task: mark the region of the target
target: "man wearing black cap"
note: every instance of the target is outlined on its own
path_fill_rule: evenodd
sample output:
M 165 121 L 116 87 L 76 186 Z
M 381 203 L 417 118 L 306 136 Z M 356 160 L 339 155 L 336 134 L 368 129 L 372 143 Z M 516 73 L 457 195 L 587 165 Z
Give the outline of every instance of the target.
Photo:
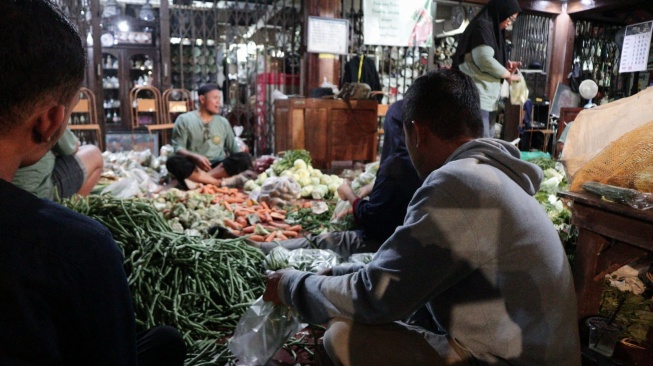
M 166 163 L 167 169 L 182 184 L 191 185 L 198 183 L 221 185 L 222 179 L 242 172 L 251 167 L 251 158 L 248 153 L 241 152 L 236 142 L 234 133 L 228 121 L 219 114 L 221 103 L 221 93 L 217 84 L 205 84 L 198 89 L 199 101 L 199 110 L 185 113 L 179 116 L 175 123 L 172 134 L 172 144 L 176 154 L 168 159 Z

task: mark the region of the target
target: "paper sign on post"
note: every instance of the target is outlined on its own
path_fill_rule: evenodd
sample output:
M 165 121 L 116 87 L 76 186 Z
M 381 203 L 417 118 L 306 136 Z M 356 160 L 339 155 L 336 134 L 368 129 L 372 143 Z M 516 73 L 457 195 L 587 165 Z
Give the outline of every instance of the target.
M 405 47 L 412 46 L 427 47 L 431 45 L 433 31 L 432 0 L 363 0 L 363 12 L 364 16 L 363 27 L 364 43 L 368 45 L 397 46 Z

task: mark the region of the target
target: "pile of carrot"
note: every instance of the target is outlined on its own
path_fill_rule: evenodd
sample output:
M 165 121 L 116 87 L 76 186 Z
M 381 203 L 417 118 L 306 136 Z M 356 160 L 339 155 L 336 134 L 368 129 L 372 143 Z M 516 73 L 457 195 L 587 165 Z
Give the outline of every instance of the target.
M 240 191 L 236 188 L 220 187 L 211 184 L 201 185 L 195 190 L 199 193 L 213 195 L 214 197 L 211 203 L 215 204 L 222 203 L 243 203 L 249 198 L 248 195 Z
M 196 190 L 203 194 L 211 194 L 215 197 L 210 201 L 214 204 L 221 204 L 230 212 L 234 214 L 234 219 L 223 219 L 224 224 L 234 235 L 241 236 L 246 236 L 253 241 L 262 242 L 269 242 L 275 240 L 284 240 L 298 237 L 302 231 L 301 225 L 290 225 L 285 223 L 286 211 L 275 207 L 271 207 L 264 202 L 258 202 L 250 199 L 248 195 L 235 188 L 219 187 L 210 184 L 203 185 Z M 264 235 L 266 236 L 255 233 L 257 223 L 270 234 Z

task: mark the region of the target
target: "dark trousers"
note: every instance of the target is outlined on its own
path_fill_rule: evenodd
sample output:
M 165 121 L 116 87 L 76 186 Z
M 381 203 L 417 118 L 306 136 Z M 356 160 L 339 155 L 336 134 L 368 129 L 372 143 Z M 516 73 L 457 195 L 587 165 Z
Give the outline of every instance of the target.
M 195 163 L 191 159 L 187 157 L 176 154 L 167 158 L 166 167 L 169 173 L 175 177 L 178 181 L 182 181 L 187 178 L 192 174 L 196 167 Z M 217 160 L 211 162 L 211 169 L 218 165 L 222 161 Z
M 168 326 L 157 326 L 137 334 L 137 357 L 139 366 L 183 366 L 186 355 L 186 348 L 181 333 L 175 328 Z

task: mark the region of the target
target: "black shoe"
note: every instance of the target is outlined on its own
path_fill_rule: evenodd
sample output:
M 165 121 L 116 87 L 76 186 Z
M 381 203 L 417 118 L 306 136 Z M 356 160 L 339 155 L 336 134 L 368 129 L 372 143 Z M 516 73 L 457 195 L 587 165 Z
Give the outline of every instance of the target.
M 175 187 L 176 188 L 180 190 L 184 190 L 184 191 L 188 190 L 188 188 L 185 183 L 184 180 L 179 180 L 181 181 L 178 181 Z
M 228 229 L 222 226 L 216 225 L 214 226 L 213 226 L 208 229 L 208 233 L 210 237 L 221 239 L 233 239 L 238 238 L 238 236 L 234 234 Z

